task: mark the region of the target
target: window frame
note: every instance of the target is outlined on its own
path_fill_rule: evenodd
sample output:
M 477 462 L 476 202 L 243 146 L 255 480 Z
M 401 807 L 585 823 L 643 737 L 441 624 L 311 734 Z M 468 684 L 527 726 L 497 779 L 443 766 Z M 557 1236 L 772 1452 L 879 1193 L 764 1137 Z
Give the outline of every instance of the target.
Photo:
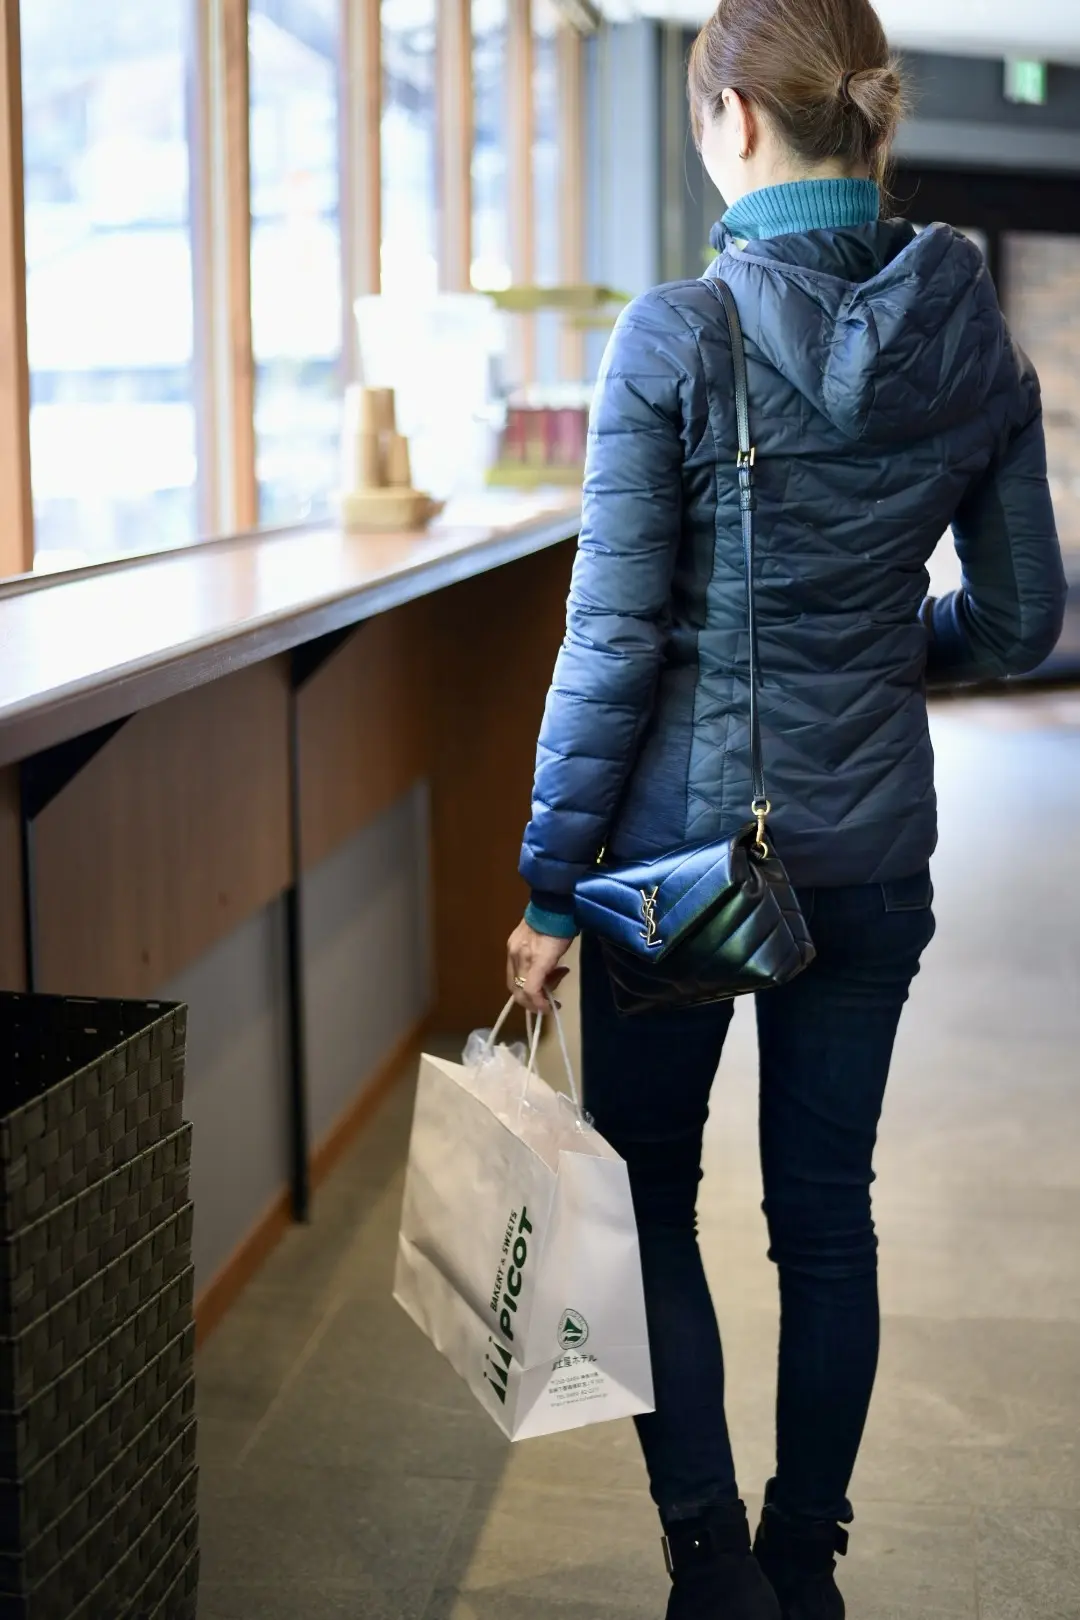
M 439 150 L 437 160 L 437 240 L 439 288 L 444 292 L 468 292 L 471 288 L 473 219 L 472 168 L 474 115 L 473 108 L 472 21 L 470 0 L 438 0 L 436 43 L 436 119 Z
M 193 245 L 196 352 L 197 483 L 200 513 L 206 538 L 254 529 L 259 524 L 254 413 L 255 371 L 251 314 L 250 95 L 248 0 L 189 0 L 195 10 L 194 108 L 191 120 Z
M 0 382 L 0 577 L 32 571 L 34 561 L 34 526 L 30 455 L 30 380 L 28 355 L 24 191 L 21 41 L 19 0 L 4 0 L 0 46 L 0 317 L 11 341 L 11 357 Z

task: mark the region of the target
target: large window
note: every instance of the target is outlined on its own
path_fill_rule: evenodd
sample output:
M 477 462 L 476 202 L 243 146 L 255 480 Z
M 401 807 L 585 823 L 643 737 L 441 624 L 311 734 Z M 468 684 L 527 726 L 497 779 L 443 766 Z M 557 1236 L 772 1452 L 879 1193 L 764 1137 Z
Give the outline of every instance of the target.
M 381 125 L 382 155 L 382 279 L 385 292 L 433 294 L 437 288 L 436 73 L 436 0 L 382 0 L 383 103 Z
M 341 34 L 339 0 L 250 0 L 251 190 L 252 216 L 252 330 L 256 370 L 255 420 L 260 519 L 267 524 L 323 516 L 338 475 L 341 420 L 343 324 L 339 195 L 339 123 L 338 68 Z
M 461 10 L 425 0 L 14 0 L 21 18 L 29 417 L 0 449 L 17 482 L 25 478 L 28 425 L 31 490 L 13 489 L 16 536 L 4 554 L 10 567 L 23 562 L 27 496 L 32 500 L 37 565 L 52 569 L 183 545 L 254 515 L 265 525 L 323 520 L 339 480 L 344 382 L 354 352 L 349 299 L 377 282 L 391 299 L 365 313 L 385 344 L 394 313 L 416 342 L 416 313 L 440 288 L 440 250 L 452 256 L 443 279 L 495 291 L 515 278 L 551 285 L 573 275 L 579 219 L 560 185 L 579 181 L 575 116 L 576 59 L 567 50 L 557 0 L 470 0 L 472 118 L 454 116 L 465 81 Z M 519 321 L 522 379 L 554 384 L 569 364 L 561 317 L 545 310 Z M 462 251 L 469 221 L 439 217 L 439 209 L 464 207 L 466 162 L 471 163 L 471 253 Z M 22 387 L 20 333 L 16 330 L 9 403 Z M 16 327 L 21 315 L 10 296 L 0 316 Z M 250 212 L 250 273 L 232 257 L 247 246 Z
M 194 538 L 196 525 L 196 444 L 193 365 L 193 304 L 189 217 L 190 166 L 186 121 L 189 0 L 111 0 L 104 6 L 81 0 L 33 0 L 22 9 L 28 332 L 32 398 L 30 430 L 36 541 L 39 557 L 48 566 L 176 545 Z
M 509 286 L 512 279 L 509 249 L 507 170 L 508 149 L 507 0 L 472 0 L 474 115 L 474 144 L 471 164 L 473 197 L 472 284 L 479 289 L 500 289 Z

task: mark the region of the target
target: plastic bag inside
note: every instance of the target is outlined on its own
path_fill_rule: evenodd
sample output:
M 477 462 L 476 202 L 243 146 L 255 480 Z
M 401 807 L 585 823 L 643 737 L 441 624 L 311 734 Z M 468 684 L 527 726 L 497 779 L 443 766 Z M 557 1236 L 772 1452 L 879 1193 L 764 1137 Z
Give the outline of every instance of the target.
M 592 1120 L 580 1110 L 573 1098 L 555 1090 L 534 1070 L 540 1031 L 539 1023 L 530 1033 L 529 1047 L 522 1042 L 502 1043 L 497 1040 L 498 1030 L 477 1030 L 470 1035 L 462 1055 L 462 1063 L 471 1078 L 473 1090 L 499 1118 L 553 1169 L 557 1169 L 560 1151 L 589 1152 Z

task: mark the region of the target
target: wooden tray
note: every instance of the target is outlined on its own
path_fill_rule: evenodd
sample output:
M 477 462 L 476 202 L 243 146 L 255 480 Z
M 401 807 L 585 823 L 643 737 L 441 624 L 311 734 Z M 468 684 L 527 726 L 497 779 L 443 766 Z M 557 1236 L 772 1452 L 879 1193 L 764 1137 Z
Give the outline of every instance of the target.
M 340 494 L 338 498 L 341 521 L 346 529 L 399 531 L 422 528 L 442 511 L 444 504 L 419 491 L 402 488 L 378 488 Z

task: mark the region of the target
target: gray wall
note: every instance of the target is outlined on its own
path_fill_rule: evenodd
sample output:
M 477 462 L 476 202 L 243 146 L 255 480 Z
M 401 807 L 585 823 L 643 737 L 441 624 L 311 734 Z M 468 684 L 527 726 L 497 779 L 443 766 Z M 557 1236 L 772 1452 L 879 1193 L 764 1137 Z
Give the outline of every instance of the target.
M 429 1010 L 434 995 L 429 908 L 429 806 L 426 786 L 419 786 L 388 813 L 336 851 L 306 879 L 304 923 L 309 1018 L 308 1051 L 312 1138 L 317 1143 L 361 1092 L 363 1081 Z
M 307 875 L 304 894 L 305 958 L 309 1016 L 309 1076 L 312 1142 L 317 1145 L 393 1047 L 415 1027 L 431 1002 L 428 803 L 425 787 L 416 788 Z M 197 1287 L 203 1288 L 248 1234 L 288 1181 L 287 1032 L 284 997 L 284 907 L 279 900 L 248 921 L 159 992 L 189 1005 L 185 1112 L 194 1125 L 192 1188 L 196 1211 L 194 1248 Z
M 997 59 L 905 52 L 904 60 L 912 101 L 912 117 L 917 120 L 964 121 L 995 124 L 1007 129 L 1080 130 L 1080 67 L 1050 65 L 1047 104 L 1043 106 L 1015 105 L 1004 98 L 1004 63 Z
M 284 909 L 280 902 L 248 919 L 240 928 L 160 990 L 163 998 L 186 1002 L 189 1007 L 184 1113 L 193 1123 L 192 1195 L 195 1205 L 194 1255 L 197 1287 L 203 1287 L 264 1212 L 288 1178 L 287 1096 L 287 1034 L 284 998 Z
M 635 295 L 658 283 L 660 271 L 659 233 L 660 74 L 659 27 L 650 20 L 639 20 L 605 27 L 594 39 L 588 84 L 594 102 L 590 122 L 594 143 L 591 154 L 593 170 L 589 214 L 593 226 L 588 244 L 591 277 Z
M 586 55 L 586 121 L 589 161 L 586 212 L 587 271 L 589 279 L 635 296 L 661 281 L 660 210 L 660 29 L 654 21 L 645 19 L 607 26 L 588 40 Z M 604 348 L 605 336 L 592 333 L 588 346 L 590 366 L 595 369 Z
M 905 58 L 913 108 L 896 144 L 897 156 L 917 161 L 1035 171 L 1080 170 L 1080 67 L 1050 65 L 1047 103 L 1042 106 L 1015 105 L 1004 97 L 1004 62 L 990 58 L 973 58 L 909 52 Z
M 708 245 L 709 229 L 722 212 L 723 204 L 705 172 L 693 137 L 688 112 L 686 75 L 688 51 L 692 37 L 679 26 L 665 26 L 660 33 L 662 116 L 661 185 L 661 248 L 664 280 L 671 281 L 702 272 L 712 255 Z

